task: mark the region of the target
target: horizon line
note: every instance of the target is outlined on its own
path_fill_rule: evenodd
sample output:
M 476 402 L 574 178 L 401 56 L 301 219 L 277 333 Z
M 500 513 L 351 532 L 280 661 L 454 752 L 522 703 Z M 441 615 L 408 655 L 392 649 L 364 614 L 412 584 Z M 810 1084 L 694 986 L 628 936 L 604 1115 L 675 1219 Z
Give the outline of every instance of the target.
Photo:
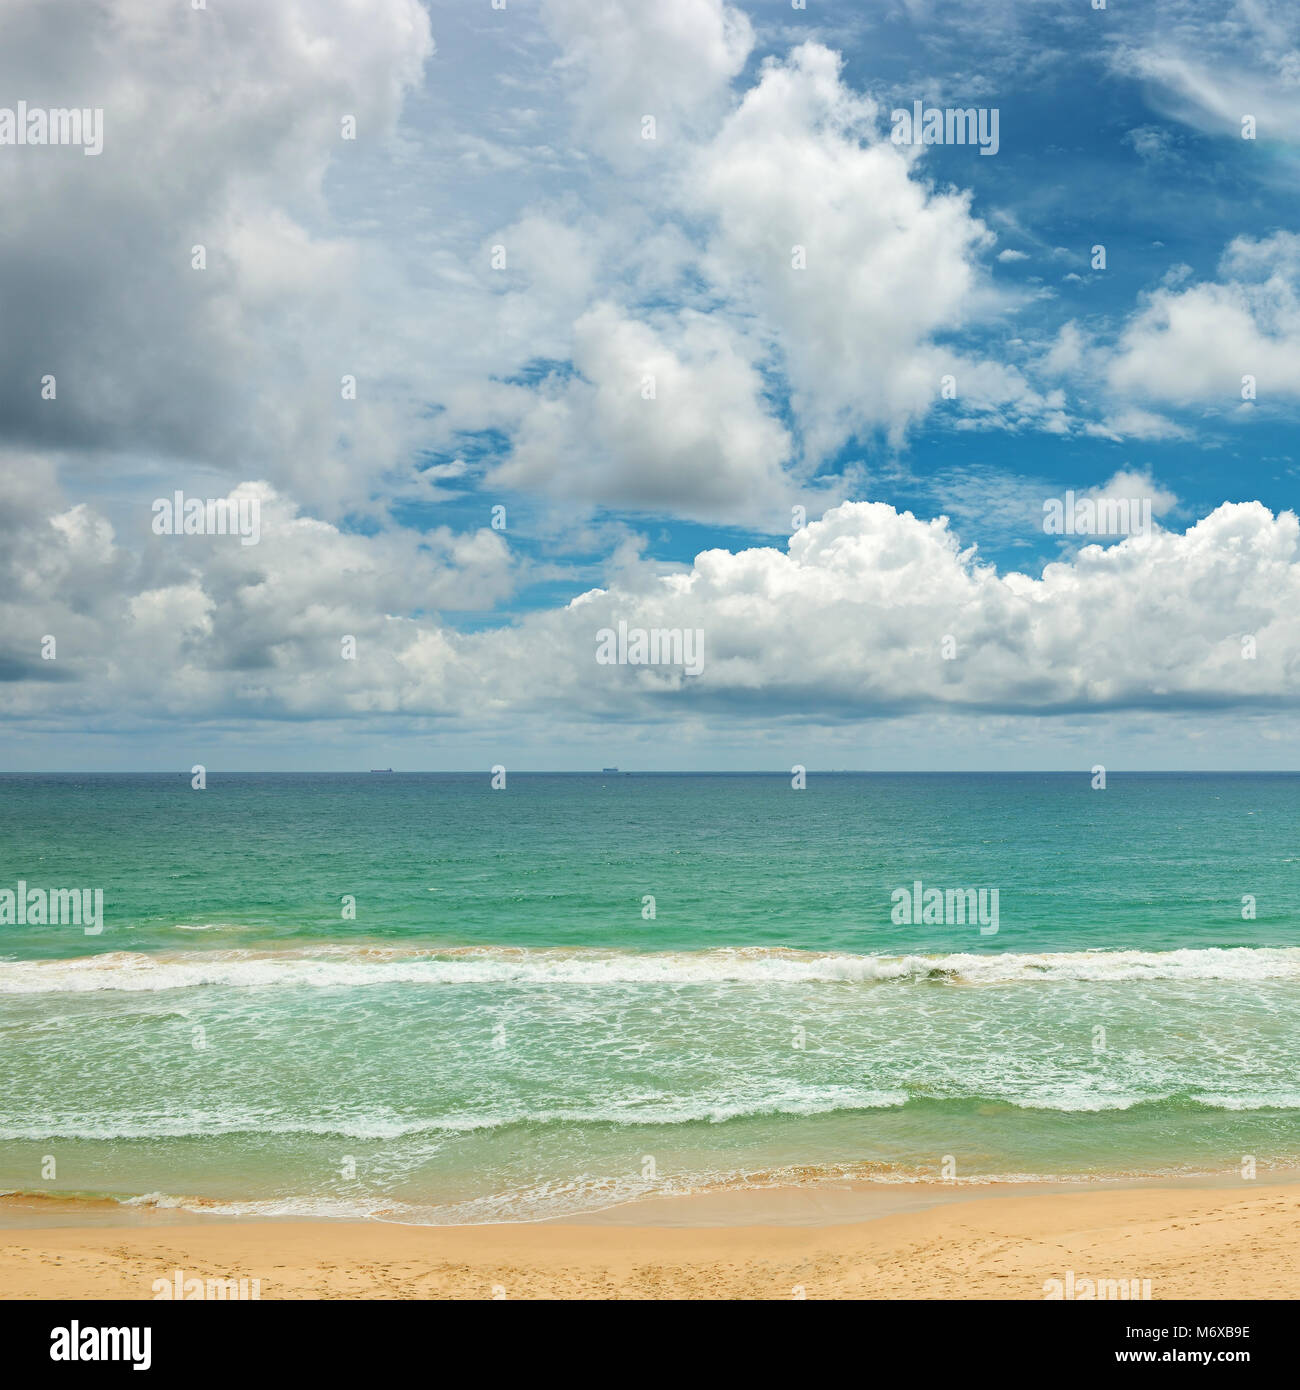
M 1068 768 L 982 769 L 950 768 L 832 768 L 820 769 L 804 766 L 808 776 L 924 776 L 929 775 L 1008 776 L 1093 776 L 1092 767 Z M 632 776 L 766 776 L 789 777 L 792 769 L 780 768 L 733 769 L 561 768 L 546 769 L 505 767 L 508 776 Z M 206 776 L 284 775 L 305 776 L 405 775 L 466 776 L 492 775 L 492 767 L 469 769 L 406 768 L 362 769 L 227 768 L 215 770 L 205 766 Z M 1300 774 L 1300 769 L 1114 768 L 1106 767 L 1106 776 L 1221 776 L 1225 775 L 1284 776 Z M 0 770 L 0 777 L 47 776 L 192 776 L 191 769 L 56 769 Z

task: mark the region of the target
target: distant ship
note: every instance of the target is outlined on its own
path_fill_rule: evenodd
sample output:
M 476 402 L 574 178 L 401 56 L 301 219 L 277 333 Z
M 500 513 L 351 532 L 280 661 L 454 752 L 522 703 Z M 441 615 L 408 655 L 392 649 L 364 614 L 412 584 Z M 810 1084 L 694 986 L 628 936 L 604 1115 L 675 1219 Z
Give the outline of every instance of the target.
M 370 769 L 370 773 L 393 773 L 392 767 L 384 769 Z
M 602 767 L 602 773 L 618 773 L 619 769 L 616 767 Z

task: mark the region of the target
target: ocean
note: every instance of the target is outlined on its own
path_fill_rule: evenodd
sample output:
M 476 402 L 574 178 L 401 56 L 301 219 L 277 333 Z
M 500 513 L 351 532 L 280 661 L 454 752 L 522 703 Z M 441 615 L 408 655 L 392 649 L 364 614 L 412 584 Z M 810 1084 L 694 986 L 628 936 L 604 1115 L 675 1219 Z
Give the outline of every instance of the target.
M 794 1183 L 1056 1181 L 1281 1170 L 1300 1166 L 1300 775 L 1113 774 L 1096 790 L 1090 774 L 817 774 L 796 791 L 788 774 L 508 774 L 504 790 L 483 774 L 210 774 L 202 791 L 185 774 L 0 776 L 0 1188 L 226 1213 L 378 1217 L 429 1224 L 573 1216 L 654 1194 Z M 29 919 L 16 908 L 25 890 L 102 889 L 103 930 Z

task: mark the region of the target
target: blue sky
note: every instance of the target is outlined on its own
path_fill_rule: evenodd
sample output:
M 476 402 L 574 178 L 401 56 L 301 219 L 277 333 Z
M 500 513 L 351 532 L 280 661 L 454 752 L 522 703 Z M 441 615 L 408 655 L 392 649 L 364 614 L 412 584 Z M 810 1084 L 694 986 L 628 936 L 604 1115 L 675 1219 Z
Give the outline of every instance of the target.
M 781 60 L 793 44 L 812 36 L 842 54 L 844 82 L 877 97 L 884 112 L 920 99 L 928 104 L 997 105 L 1002 145 L 996 158 L 980 158 L 969 148 L 937 146 L 927 152 L 925 178 L 970 192 L 972 213 L 998 232 L 1000 251 L 1013 253 L 995 272 L 1000 287 L 1024 297 L 1012 314 L 953 339 L 995 353 L 1049 340 L 1071 320 L 1114 335 L 1146 294 L 1171 276 L 1210 280 L 1229 241 L 1294 228 L 1295 130 L 1264 129 L 1252 143 L 1230 124 L 1208 131 L 1171 115 L 1159 89 L 1114 62 L 1120 47 L 1158 37 L 1172 6 L 1125 6 L 1122 14 L 1079 7 L 972 7 L 959 31 L 935 7 L 832 3 L 799 14 L 783 3 L 740 6 L 755 23 L 756 42 L 733 88 L 753 83 L 765 60 Z M 1085 488 L 1127 469 L 1178 480 L 1179 516 L 1191 521 L 1226 500 L 1260 500 L 1275 511 L 1294 505 L 1295 445 L 1293 402 L 1264 410 L 1245 436 L 1226 402 L 1166 406 L 1171 438 L 1044 437 L 1031 429 L 956 432 L 941 411 L 918 422 L 901 441 L 863 433 L 816 461 L 821 479 L 865 467 L 874 485 L 865 492 L 932 515 L 954 508 L 968 488 Z M 450 8 L 436 11 L 442 59 L 468 71 L 436 105 L 437 120 L 465 119 L 464 86 L 491 93 L 502 54 L 506 17 Z M 606 170 L 598 164 L 522 181 L 512 196 L 489 177 L 463 177 L 443 185 L 448 202 L 484 210 L 505 226 L 533 202 L 563 193 L 599 204 L 607 197 Z M 701 548 L 762 543 L 784 535 L 784 529 L 678 523 L 649 529 L 657 557 L 688 563 Z M 1060 545 L 1032 529 L 1010 536 L 976 507 L 962 515 L 962 534 L 1001 566 L 1035 566 L 1057 555 Z M 488 459 L 509 453 L 508 434 L 463 435 L 434 459 Z M 509 123 L 469 96 L 474 122 L 509 147 Z M 478 494 L 438 504 L 471 522 L 482 509 Z M 770 383 L 786 426 L 798 429 L 778 372 Z M 605 515 L 647 527 L 646 514 L 610 508 Z M 520 599 L 546 606 L 556 597 L 549 584 Z M 571 360 L 534 364 L 533 372 L 574 371 Z M 1106 246 L 1106 270 L 1090 269 L 1092 246 Z M 1000 25 L 985 24 L 995 10 L 1010 9 Z
M 69 0 L 19 0 L 0 21 L 0 103 L 103 108 L 104 151 L 0 147 L 0 192 L 23 213 L 0 231 L 0 283 L 11 311 L 0 399 L 0 474 L 6 497 L 0 671 L 9 768 L 280 767 L 840 767 L 1295 766 L 1296 418 L 1300 403 L 1300 63 L 1297 15 L 1281 3 L 1090 5 L 764 2 L 508 0 L 508 5 L 292 0 L 268 13 L 250 0 L 149 19 L 122 3 L 74 26 Z M 618 624 L 704 633 L 704 671 L 598 664 L 597 632 Z M 152 502 L 179 489 L 198 499 L 257 498 L 259 539 L 154 533 Z M 998 113 L 999 148 L 892 143 L 891 112 L 917 103 Z M 1067 494 L 1151 505 L 1154 535 L 1044 533 L 1044 504 Z

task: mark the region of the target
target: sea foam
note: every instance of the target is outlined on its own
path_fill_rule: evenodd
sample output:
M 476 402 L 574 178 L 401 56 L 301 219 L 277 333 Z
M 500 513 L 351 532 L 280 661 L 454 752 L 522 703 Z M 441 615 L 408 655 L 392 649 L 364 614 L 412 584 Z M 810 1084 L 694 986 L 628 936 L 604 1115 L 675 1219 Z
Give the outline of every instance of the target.
M 1075 981 L 1210 980 L 1250 981 L 1300 980 L 1300 948 L 1211 948 L 1164 951 L 1108 951 L 881 956 L 755 948 L 658 953 L 507 948 L 458 948 L 439 951 L 405 947 L 339 946 L 271 951 L 237 950 L 173 953 L 111 952 L 53 961 L 0 961 L 0 994 L 45 994 L 105 991 L 158 991 L 205 988 L 346 988 L 400 984 L 453 987 L 471 985 L 555 986 L 762 984 L 869 985 L 920 981 L 978 986 Z

